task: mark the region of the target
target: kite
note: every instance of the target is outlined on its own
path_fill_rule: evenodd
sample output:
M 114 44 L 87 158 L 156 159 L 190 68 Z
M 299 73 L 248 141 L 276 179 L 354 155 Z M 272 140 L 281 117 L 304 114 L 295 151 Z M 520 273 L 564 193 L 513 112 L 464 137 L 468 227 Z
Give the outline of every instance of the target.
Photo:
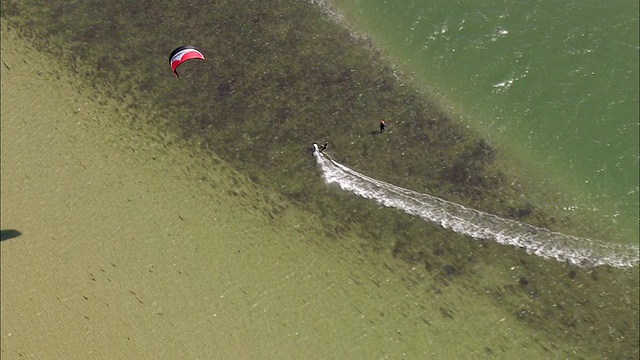
M 170 65 L 172 70 L 175 77 L 178 78 L 177 67 L 184 62 L 191 59 L 198 59 L 203 60 L 205 59 L 203 55 L 199 50 L 194 47 L 190 46 L 181 46 L 172 51 L 169 57 Z

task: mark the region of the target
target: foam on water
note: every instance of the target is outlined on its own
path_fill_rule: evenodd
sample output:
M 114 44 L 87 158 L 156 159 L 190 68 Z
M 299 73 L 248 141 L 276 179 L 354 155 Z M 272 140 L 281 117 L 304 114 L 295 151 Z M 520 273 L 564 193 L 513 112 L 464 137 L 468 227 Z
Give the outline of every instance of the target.
M 578 266 L 592 266 L 609 265 L 615 267 L 625 268 L 637 265 L 639 261 L 639 250 L 637 246 L 603 242 L 564 234 L 475 210 L 435 197 L 406 189 L 368 177 L 334 161 L 320 152 L 314 143 L 314 155 L 326 182 L 336 184 L 342 189 L 353 193 L 364 198 L 371 199 L 385 206 L 399 209 L 407 213 L 438 224 L 443 227 L 474 238 L 493 240 L 501 244 L 514 246 L 524 249 L 527 253 L 568 262 Z

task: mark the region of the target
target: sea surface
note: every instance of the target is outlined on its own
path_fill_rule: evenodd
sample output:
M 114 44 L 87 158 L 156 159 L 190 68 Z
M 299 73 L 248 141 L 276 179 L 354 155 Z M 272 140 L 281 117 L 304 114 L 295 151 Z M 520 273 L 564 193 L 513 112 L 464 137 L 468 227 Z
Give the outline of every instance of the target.
M 330 5 L 347 25 L 365 36 L 403 71 L 409 75 L 450 113 L 524 163 L 530 174 L 531 187 L 543 192 L 553 188 L 553 205 L 571 212 L 580 209 L 590 211 L 607 223 L 613 223 L 620 233 L 607 240 L 638 244 L 638 92 L 638 1 L 603 2 L 599 1 L 565 2 L 543 1 L 491 1 L 331 0 Z M 391 122 L 401 120 L 401 116 L 388 115 Z
M 525 223 L 546 224 L 547 209 L 532 208 L 534 216 L 517 216 L 527 198 L 505 181 L 481 191 L 468 183 L 447 184 L 446 167 L 470 147 L 461 140 L 447 152 L 423 154 L 424 146 L 454 142 L 460 138 L 447 119 L 421 108 L 388 71 L 388 66 L 307 2 L 285 0 L 216 2 L 90 1 L 76 3 L 5 0 L 1 17 L 27 38 L 26 45 L 12 47 L 3 42 L 3 86 L 21 93 L 3 92 L 3 112 L 3 138 L 11 139 L 14 151 L 3 162 L 3 185 L 10 174 L 13 202 L 3 194 L 3 225 L 25 234 L 3 243 L 3 271 L 15 288 L 3 293 L 3 313 L 11 314 L 11 322 L 3 322 L 3 341 L 14 354 L 36 350 L 61 357 L 96 358 L 96 347 L 105 354 L 133 349 L 152 359 L 157 348 L 199 357 L 209 354 L 241 358 L 309 358 L 303 352 L 326 358 L 634 358 L 638 351 L 638 262 L 618 268 L 606 255 L 592 267 L 553 251 L 535 257 L 518 244 L 500 242 L 504 232 L 549 234 Z M 623 232 L 637 231 L 634 217 L 616 207 L 616 201 L 637 197 L 637 180 L 628 197 L 602 192 L 577 169 L 586 155 L 566 144 L 573 138 L 552 141 L 536 132 L 514 131 L 544 121 L 568 105 L 544 108 L 542 98 L 559 76 L 539 77 L 554 66 L 538 64 L 534 51 L 515 62 L 516 35 L 526 12 L 516 11 L 520 3 L 496 8 L 431 2 L 428 10 L 409 3 L 335 3 L 350 28 L 369 35 L 372 42 L 446 110 L 502 147 L 497 153 L 517 156 L 531 173 L 531 184 L 558 194 L 551 204 L 576 212 L 588 204 L 607 221 L 618 221 Z M 171 75 L 166 55 L 180 44 L 193 44 L 204 50 L 207 61 L 185 64 L 179 80 Z M 632 120 L 620 115 L 633 128 L 623 136 L 631 145 L 637 172 L 637 83 L 634 91 L 626 90 L 623 104 L 635 103 Z M 79 160 L 96 138 L 112 144 L 126 160 L 95 152 L 96 159 Z M 84 82 L 67 90 L 69 102 L 47 97 L 57 95 L 62 71 Z M 380 136 L 373 115 L 386 111 L 390 130 Z M 326 156 L 311 156 L 310 143 L 330 140 Z M 504 211 L 512 204 L 517 212 L 506 220 L 487 213 L 491 208 Z M 405 108 L 417 114 L 404 129 L 397 122 Z M 470 228 L 441 221 L 462 213 Z M 36 209 L 55 218 L 33 226 Z M 627 249 L 638 243 L 636 238 L 612 237 Z M 31 245 L 58 246 L 62 257 L 42 246 L 35 257 Z M 495 169 L 491 163 L 473 170 L 482 177 Z M 408 129 L 425 132 L 430 141 L 402 132 Z M 46 69 L 47 60 L 61 64 L 61 72 Z M 567 27 L 558 9 L 545 10 Z M 474 240 L 473 228 L 494 238 Z M 41 146 L 21 141 L 61 139 Z M 34 180 L 45 197 L 24 185 Z M 476 194 L 477 207 L 459 194 Z M 97 125 L 119 130 L 108 137 Z M 32 47 L 42 52 L 40 60 L 26 51 Z M 552 149 L 562 141 L 571 153 Z M 227 180 L 220 163 L 234 170 Z M 630 19 L 633 36 L 637 36 L 637 19 Z M 428 129 L 419 122 L 437 117 Z M 403 33 L 407 24 L 423 30 Z M 557 92 L 548 98 L 564 104 Z M 84 331 L 89 326 L 105 336 Z

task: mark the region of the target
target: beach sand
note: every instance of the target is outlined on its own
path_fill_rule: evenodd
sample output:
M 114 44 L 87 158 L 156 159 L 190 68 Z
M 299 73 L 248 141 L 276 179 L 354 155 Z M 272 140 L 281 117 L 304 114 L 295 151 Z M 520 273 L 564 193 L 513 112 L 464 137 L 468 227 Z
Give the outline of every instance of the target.
M 58 64 L 32 48 L 2 24 L 2 218 L 2 359 L 229 359 L 338 358 L 537 358 L 554 356 L 554 351 L 536 345 L 536 334 L 484 298 L 471 298 L 463 289 L 452 286 L 442 291 L 429 290 L 432 284 L 408 264 L 385 254 L 360 251 L 360 240 L 354 236 L 332 241 L 322 238 L 322 225 L 310 214 L 298 211 L 280 198 L 257 187 L 210 154 L 206 158 L 149 130 L 133 131 L 127 127 L 130 115 L 117 104 L 83 90 L 82 81 L 71 76 Z

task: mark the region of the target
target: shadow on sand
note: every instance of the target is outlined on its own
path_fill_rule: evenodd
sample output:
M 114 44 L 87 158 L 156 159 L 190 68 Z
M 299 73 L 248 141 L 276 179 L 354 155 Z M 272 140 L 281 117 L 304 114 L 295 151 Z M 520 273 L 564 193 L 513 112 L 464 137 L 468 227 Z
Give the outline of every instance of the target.
M 12 229 L 7 229 L 9 230 L 1 230 L 0 233 L 0 241 L 4 242 L 3 241 L 18 237 L 22 235 L 22 233 L 20 231 Z

